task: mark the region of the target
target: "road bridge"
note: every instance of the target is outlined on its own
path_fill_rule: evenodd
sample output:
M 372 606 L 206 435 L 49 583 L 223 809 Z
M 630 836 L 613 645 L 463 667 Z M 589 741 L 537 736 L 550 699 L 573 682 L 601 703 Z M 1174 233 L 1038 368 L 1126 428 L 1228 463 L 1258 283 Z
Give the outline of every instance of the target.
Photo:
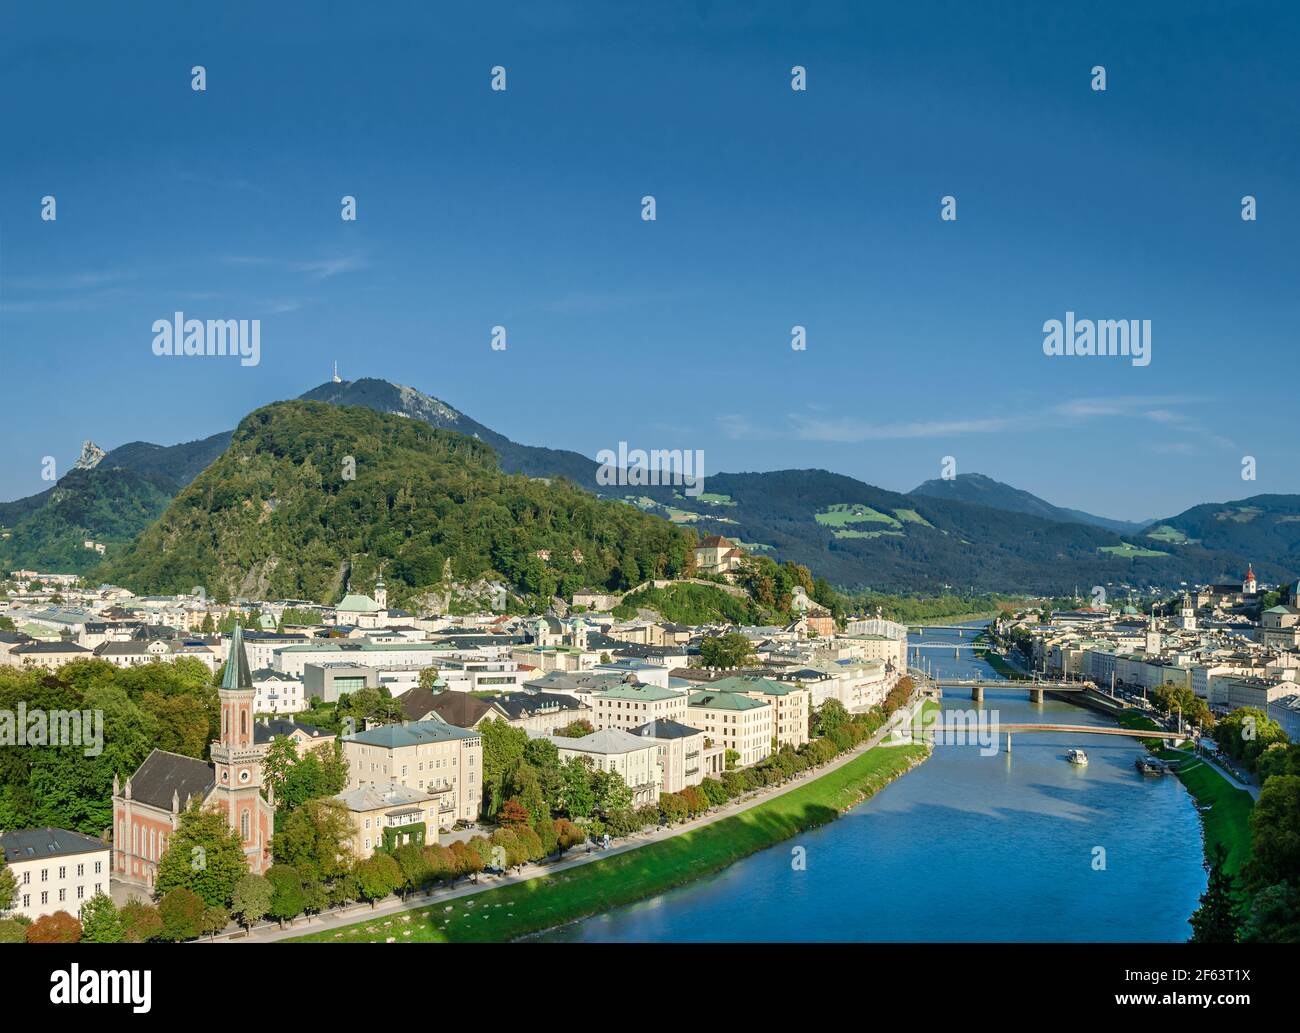
M 970 688 L 972 701 L 980 702 L 983 698 L 983 693 L 985 688 L 1001 690 L 1011 689 L 1028 691 L 1032 702 L 1042 703 L 1045 692 L 1070 693 L 1080 693 L 1097 688 L 1091 681 L 1051 681 L 1034 678 L 1030 679 L 1011 680 L 1000 678 L 955 679 L 931 678 L 932 682 L 941 689 L 955 688 L 953 689 Z
M 981 723 L 957 721 L 952 722 L 936 722 L 928 726 L 923 733 L 932 737 L 947 732 L 974 737 L 978 741 L 981 734 L 1006 735 L 1006 753 L 1012 752 L 1012 734 L 1018 732 L 1043 732 L 1075 735 L 1104 735 L 1143 739 L 1159 739 L 1169 741 L 1185 740 L 1191 738 L 1188 732 L 1141 729 L 1113 728 L 1050 723 Z

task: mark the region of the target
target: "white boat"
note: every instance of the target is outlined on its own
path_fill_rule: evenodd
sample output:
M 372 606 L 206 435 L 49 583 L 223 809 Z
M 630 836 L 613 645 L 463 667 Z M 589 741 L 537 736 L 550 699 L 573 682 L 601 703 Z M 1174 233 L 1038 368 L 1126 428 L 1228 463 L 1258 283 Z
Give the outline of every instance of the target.
M 1067 751 L 1067 758 L 1070 763 L 1081 766 L 1086 766 L 1088 763 L 1088 757 L 1082 749 L 1072 748 Z

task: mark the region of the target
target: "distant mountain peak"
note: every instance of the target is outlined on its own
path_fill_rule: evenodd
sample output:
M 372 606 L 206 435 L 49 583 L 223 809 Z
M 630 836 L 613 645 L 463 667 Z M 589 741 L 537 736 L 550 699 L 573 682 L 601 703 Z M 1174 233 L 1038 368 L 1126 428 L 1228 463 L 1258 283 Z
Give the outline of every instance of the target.
M 72 469 L 79 470 L 87 470 L 94 469 L 103 459 L 107 453 L 92 441 L 88 439 L 83 444 L 80 456 Z
M 959 474 L 954 477 L 928 480 L 912 490 L 909 494 L 967 502 L 1005 511 L 1025 514 L 1057 522 L 1082 524 L 1101 528 L 1121 534 L 1134 533 L 1142 529 L 1144 524 L 1098 516 L 1084 511 L 1057 506 L 1031 493 L 996 480 L 984 474 L 975 472 Z

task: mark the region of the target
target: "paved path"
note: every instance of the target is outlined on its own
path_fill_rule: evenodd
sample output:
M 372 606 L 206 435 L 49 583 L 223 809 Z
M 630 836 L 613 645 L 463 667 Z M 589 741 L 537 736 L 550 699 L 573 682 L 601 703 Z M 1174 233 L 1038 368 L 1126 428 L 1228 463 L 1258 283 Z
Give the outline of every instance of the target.
M 1249 793 L 1254 800 L 1259 800 L 1260 786 L 1241 780 L 1234 772 L 1212 759 L 1207 753 L 1191 753 L 1186 751 L 1178 750 L 1176 752 L 1182 753 L 1186 756 L 1201 761 L 1212 768 L 1220 774 L 1235 788 Z
M 785 785 L 764 791 L 755 791 L 701 817 L 677 826 L 638 833 L 615 846 L 602 850 L 589 844 L 585 852 L 580 849 L 571 850 L 561 861 L 546 865 L 526 864 L 515 874 L 499 877 L 484 877 L 479 883 L 463 882 L 454 888 L 438 889 L 426 894 L 414 894 L 405 900 L 389 899 L 372 908 L 367 904 L 355 904 L 343 909 L 296 920 L 294 925 L 281 930 L 278 923 L 268 922 L 255 927 L 250 937 L 232 929 L 207 942 L 245 943 L 250 942 L 273 942 L 411 911 L 500 887 L 547 876 L 645 846 L 716 822 L 748 810 L 835 770 L 876 746 L 890 733 L 896 721 L 891 719 L 870 739 L 854 750 L 821 767 L 803 773 Z

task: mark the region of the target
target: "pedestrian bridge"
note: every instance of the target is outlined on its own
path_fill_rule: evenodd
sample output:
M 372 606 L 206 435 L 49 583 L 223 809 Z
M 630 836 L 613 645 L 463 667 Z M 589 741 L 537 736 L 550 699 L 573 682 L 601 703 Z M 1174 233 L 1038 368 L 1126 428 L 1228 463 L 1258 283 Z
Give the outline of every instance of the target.
M 976 737 L 977 742 L 982 734 L 995 736 L 1001 734 L 1006 734 L 1006 752 L 1011 753 L 1011 735 L 1018 732 L 1045 732 L 1074 735 L 1105 735 L 1144 739 L 1159 739 L 1169 741 L 1185 740 L 1191 738 L 1188 732 L 1139 729 L 1115 728 L 1048 723 L 983 723 L 958 721 L 954 722 L 936 722 L 925 727 L 923 734 L 928 737 L 950 733 Z

